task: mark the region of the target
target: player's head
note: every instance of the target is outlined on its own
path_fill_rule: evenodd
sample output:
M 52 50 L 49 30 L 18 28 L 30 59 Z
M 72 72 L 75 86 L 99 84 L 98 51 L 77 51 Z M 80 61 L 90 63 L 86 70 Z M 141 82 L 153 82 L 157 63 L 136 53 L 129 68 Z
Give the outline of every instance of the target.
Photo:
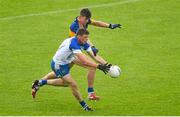
M 81 30 L 80 28 L 76 34 L 77 39 L 78 37 L 78 42 L 81 44 L 85 44 L 87 42 L 89 34 L 88 30 L 87 30 L 83 28 L 81 28 Z
M 91 17 L 91 12 L 88 8 L 85 8 L 81 9 L 79 18 L 79 22 L 83 24 L 86 24 L 89 20 Z

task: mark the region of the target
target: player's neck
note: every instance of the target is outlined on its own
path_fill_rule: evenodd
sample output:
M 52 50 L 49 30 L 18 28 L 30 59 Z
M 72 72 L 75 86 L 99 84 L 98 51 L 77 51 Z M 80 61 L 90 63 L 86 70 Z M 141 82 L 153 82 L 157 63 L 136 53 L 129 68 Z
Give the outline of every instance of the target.
M 76 38 L 79 45 L 83 45 L 83 43 L 81 43 L 80 38 L 79 40 L 77 36 Z

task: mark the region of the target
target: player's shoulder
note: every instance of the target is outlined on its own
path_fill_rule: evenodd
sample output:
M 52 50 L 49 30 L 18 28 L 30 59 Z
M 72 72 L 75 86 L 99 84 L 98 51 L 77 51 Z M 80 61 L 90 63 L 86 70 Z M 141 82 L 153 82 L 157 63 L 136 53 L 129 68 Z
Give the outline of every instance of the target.
M 62 43 L 70 43 L 72 38 L 74 37 L 70 37 L 65 39 L 64 39 Z
M 72 22 L 70 26 L 70 30 L 76 33 L 76 32 L 79 28 L 79 25 L 77 17 L 76 17 L 74 21 Z
M 81 47 L 79 43 L 78 44 L 78 39 L 76 37 L 72 37 L 71 39 L 70 37 L 70 43 L 69 47 L 71 50 L 74 49 L 81 49 Z
M 91 46 L 87 43 L 86 43 L 82 45 L 84 51 L 85 50 L 86 50 Z

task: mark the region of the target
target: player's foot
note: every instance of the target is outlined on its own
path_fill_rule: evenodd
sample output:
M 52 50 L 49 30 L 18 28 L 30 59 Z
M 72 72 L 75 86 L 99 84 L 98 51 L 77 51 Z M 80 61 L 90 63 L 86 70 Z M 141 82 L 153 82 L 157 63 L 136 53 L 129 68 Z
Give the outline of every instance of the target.
M 96 96 L 96 94 L 95 93 L 91 93 L 88 95 L 88 99 L 91 100 L 99 100 L 100 98 L 100 96 Z
M 86 108 L 82 108 L 86 111 L 93 111 L 92 108 L 91 108 L 88 106 L 84 107 Z
M 32 95 L 34 99 L 36 95 L 36 94 L 40 87 L 39 81 L 37 80 L 35 80 L 32 85 Z

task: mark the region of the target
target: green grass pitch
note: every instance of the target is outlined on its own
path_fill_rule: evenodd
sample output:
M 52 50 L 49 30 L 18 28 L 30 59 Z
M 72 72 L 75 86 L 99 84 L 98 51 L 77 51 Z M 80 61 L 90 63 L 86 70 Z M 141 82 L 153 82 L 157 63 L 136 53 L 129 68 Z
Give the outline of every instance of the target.
M 134 0 L 0 0 L 0 90 L 0 115 L 180 115 L 180 0 L 140 0 L 132 2 Z M 90 36 L 91 40 L 99 49 L 102 56 L 111 63 L 119 65 L 122 70 L 122 76 L 118 79 L 113 79 L 97 70 L 95 81 L 95 92 L 103 98 L 99 101 L 94 102 L 85 100 L 95 110 L 92 112 L 86 112 L 82 111 L 80 106 L 72 95 L 69 88 L 56 87 L 48 86 L 42 87 L 37 96 L 37 100 L 33 100 L 31 96 L 31 84 L 33 80 L 38 79 L 50 71 L 50 62 L 55 52 L 59 45 L 68 35 L 69 26 L 74 19 L 79 14 L 79 10 L 73 10 L 67 11 L 67 9 L 76 9 L 87 6 L 98 6 L 90 8 L 93 13 L 93 19 L 105 21 L 111 23 L 121 23 L 124 28 L 115 30 L 106 29 L 89 26 Z M 80 90 L 86 99 L 87 92 L 86 70 L 76 66 L 70 71 L 77 82 Z M 64 12 L 45 14 L 41 13 L 58 10 L 65 10 Z M 23 16 L 27 14 L 42 14 L 36 16 Z M 124 1 L 131 1 L 123 4 L 115 4 Z M 99 6 L 103 4 L 111 4 L 109 5 Z M 22 16 L 15 18 L 13 16 Z

